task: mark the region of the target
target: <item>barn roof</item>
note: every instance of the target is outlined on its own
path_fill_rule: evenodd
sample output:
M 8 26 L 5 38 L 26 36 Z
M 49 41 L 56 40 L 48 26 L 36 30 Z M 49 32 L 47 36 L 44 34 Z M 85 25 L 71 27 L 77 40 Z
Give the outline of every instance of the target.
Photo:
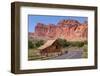
M 43 45 L 38 48 L 40 50 L 44 49 L 52 45 L 56 40 L 57 39 L 53 40 L 49 40 Z

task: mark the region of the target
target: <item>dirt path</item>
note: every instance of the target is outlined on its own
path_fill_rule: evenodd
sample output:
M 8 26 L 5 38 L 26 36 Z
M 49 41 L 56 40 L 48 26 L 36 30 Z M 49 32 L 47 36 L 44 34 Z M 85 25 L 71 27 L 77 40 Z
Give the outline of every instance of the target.
M 52 59 L 71 59 L 82 58 L 82 54 L 83 50 L 81 48 L 80 50 L 74 51 L 68 51 L 68 53 L 62 55 L 54 58 Z

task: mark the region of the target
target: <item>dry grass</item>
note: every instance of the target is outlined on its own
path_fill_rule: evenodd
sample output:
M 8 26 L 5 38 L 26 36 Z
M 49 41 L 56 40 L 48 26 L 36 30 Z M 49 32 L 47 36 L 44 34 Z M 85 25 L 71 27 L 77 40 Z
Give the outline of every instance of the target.
M 35 49 L 29 49 L 28 54 L 28 60 L 43 60 L 52 59 L 50 58 L 54 57 L 56 56 L 43 57 L 39 54 L 39 50 Z M 62 47 L 63 54 L 69 51 L 78 51 L 83 50 L 82 57 L 83 58 L 87 58 L 88 56 L 87 45 L 83 45 L 85 46 L 78 48 L 80 47 L 69 47 L 71 46 L 63 48 Z
M 86 45 L 85 44 L 83 48 L 83 52 L 82 56 L 83 58 L 87 58 L 88 56 L 88 46 Z
M 34 60 L 42 58 L 38 55 L 39 51 L 36 49 L 29 49 L 28 52 L 28 60 Z

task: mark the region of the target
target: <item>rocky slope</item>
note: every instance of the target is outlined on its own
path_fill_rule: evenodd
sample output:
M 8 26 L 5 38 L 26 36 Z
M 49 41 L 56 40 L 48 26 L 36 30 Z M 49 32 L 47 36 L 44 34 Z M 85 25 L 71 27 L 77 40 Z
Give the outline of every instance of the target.
M 88 25 L 87 22 L 81 23 L 76 20 L 63 20 L 59 21 L 56 25 L 54 24 L 48 24 L 48 25 L 41 23 L 37 23 L 37 25 L 35 27 L 35 32 L 31 33 L 29 33 L 29 39 L 30 37 L 34 39 L 34 38 L 41 39 L 53 39 L 60 38 L 72 41 L 80 41 L 87 40 L 88 29 Z

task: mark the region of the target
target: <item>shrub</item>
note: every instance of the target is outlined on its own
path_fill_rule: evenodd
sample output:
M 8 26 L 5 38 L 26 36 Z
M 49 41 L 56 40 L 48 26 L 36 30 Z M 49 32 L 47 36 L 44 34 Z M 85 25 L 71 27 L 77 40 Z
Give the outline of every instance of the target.
M 28 44 L 28 48 L 30 49 L 34 48 L 32 49 L 37 48 L 44 44 L 44 41 L 42 40 L 38 40 L 30 41 L 29 39 Z
M 84 44 L 87 45 L 88 43 L 87 39 L 86 41 L 85 39 Z
M 70 44 L 71 46 L 82 47 L 84 46 L 84 42 L 76 41 L 74 42 L 70 42 Z
M 62 39 L 58 39 L 59 44 L 63 47 L 66 47 L 70 45 L 70 42 L 66 41 L 68 40 Z
M 28 41 L 28 48 L 34 48 L 34 46 L 32 42 L 33 41 Z
M 84 47 L 82 46 L 87 45 L 87 41 L 68 41 L 64 39 L 58 39 L 59 44 L 63 47 L 73 46 L 74 47 Z
M 37 48 L 38 47 L 39 47 L 44 44 L 44 41 L 42 40 L 40 40 L 35 43 Z

